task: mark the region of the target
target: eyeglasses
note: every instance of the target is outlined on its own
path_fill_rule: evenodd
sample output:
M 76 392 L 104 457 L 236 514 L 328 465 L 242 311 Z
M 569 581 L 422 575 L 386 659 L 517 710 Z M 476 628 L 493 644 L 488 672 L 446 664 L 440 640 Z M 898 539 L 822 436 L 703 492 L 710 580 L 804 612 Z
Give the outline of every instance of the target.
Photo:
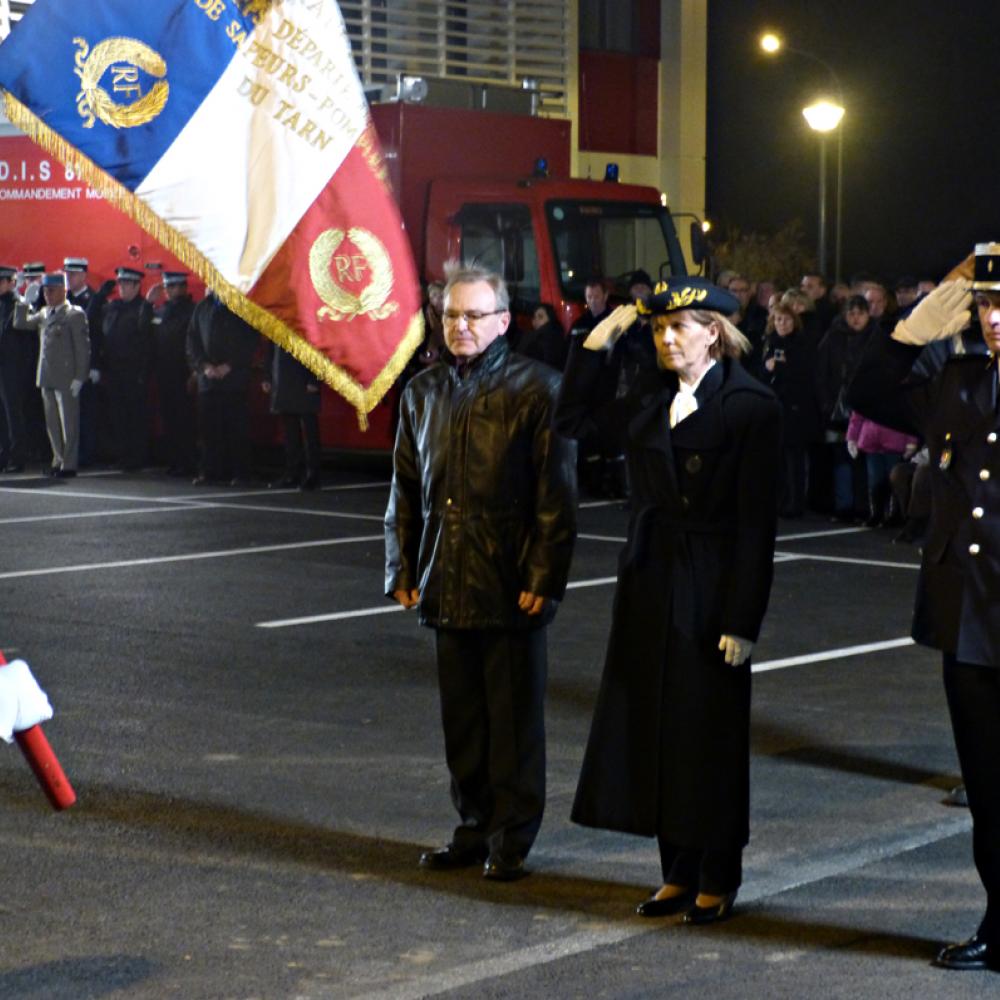
M 463 311 L 447 310 L 443 312 L 443 320 L 444 324 L 451 326 L 457 325 L 460 320 L 464 318 L 468 326 L 471 328 L 483 322 L 487 317 L 501 314 L 508 311 L 505 309 L 497 309 L 492 311 Z

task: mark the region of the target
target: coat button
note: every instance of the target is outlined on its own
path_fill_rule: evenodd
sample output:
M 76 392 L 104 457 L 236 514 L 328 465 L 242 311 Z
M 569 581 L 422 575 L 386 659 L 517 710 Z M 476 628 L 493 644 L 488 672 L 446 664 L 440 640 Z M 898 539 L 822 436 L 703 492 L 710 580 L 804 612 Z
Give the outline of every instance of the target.
M 689 509 L 690 505 L 690 499 L 686 495 L 682 495 L 680 498 L 681 507 L 685 510 Z
M 996 432 L 990 432 L 987 437 L 987 443 L 992 444 L 997 443 L 998 436 Z
M 981 507 L 975 507 L 972 512 L 973 518 L 977 519 L 981 519 L 984 515 L 984 509 Z
M 702 468 L 703 462 L 701 456 L 696 454 L 687 458 L 685 462 L 685 468 L 688 473 L 692 475 L 698 474 Z
M 980 546 L 977 542 L 970 545 L 968 550 L 971 555 L 975 556 L 980 553 Z
M 980 469 L 979 475 L 980 481 L 988 481 L 990 478 L 990 473 L 989 469 Z
M 450 507 L 453 503 L 452 497 L 451 499 L 450 497 L 446 499 L 446 505 Z

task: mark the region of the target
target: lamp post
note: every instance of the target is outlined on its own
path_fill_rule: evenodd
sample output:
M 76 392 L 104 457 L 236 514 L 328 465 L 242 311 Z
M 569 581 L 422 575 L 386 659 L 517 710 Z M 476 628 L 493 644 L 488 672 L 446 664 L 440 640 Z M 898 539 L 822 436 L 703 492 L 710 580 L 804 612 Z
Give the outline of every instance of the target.
M 827 207 L 826 173 L 827 164 L 826 145 L 826 133 L 838 128 L 844 113 L 844 107 L 827 100 L 821 100 L 803 109 L 802 113 L 810 127 L 820 135 L 819 207 L 818 268 L 823 274 L 827 273 L 826 269 L 827 259 L 826 253 Z M 836 281 L 840 281 L 839 236 L 838 232 L 837 249 Z M 838 210 L 838 229 L 839 231 L 839 208 Z
M 844 113 L 843 89 L 839 77 L 828 63 L 813 53 L 786 45 L 783 38 L 777 33 L 767 32 L 759 37 L 759 46 L 764 53 L 773 57 L 783 50 L 809 60 L 819 65 L 829 74 L 836 97 L 836 104 L 840 109 L 840 115 L 832 128 L 837 128 L 836 219 L 835 224 L 835 282 L 840 282 L 842 273 L 842 230 L 843 208 L 843 128 L 839 126 Z M 822 158 L 821 175 L 821 185 L 825 185 L 825 136 L 821 133 L 820 149 Z M 820 217 L 825 219 L 825 203 Z M 825 270 L 822 260 L 819 266 Z

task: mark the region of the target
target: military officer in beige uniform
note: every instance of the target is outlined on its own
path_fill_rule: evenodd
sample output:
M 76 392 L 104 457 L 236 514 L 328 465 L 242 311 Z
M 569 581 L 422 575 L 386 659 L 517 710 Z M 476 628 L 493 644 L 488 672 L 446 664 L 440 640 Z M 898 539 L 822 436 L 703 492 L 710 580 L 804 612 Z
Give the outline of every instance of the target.
M 20 303 L 15 307 L 14 326 L 21 330 L 39 330 L 40 345 L 36 384 L 41 391 L 48 435 L 52 450 L 52 474 L 65 478 L 76 475 L 79 440 L 79 394 L 89 372 L 90 354 L 87 317 L 82 309 L 67 302 L 65 278 L 61 271 L 44 275 L 42 286 L 45 306 L 29 316 L 27 303 Z

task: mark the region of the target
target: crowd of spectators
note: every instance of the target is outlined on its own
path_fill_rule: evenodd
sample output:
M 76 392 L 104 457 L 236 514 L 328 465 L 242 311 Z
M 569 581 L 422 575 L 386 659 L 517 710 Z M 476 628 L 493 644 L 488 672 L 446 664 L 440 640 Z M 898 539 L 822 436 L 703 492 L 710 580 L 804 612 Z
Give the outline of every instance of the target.
M 850 410 L 847 389 L 870 339 L 888 337 L 896 325 L 935 284 L 934 280 L 903 276 L 891 284 L 865 273 L 846 283 L 830 284 L 825 276 L 814 271 L 803 274 L 798 286 L 780 289 L 773 281 L 753 280 L 734 271 L 723 271 L 716 281 L 739 301 L 739 311 L 730 318 L 752 344 L 743 366 L 775 392 L 785 412 L 780 513 L 785 518 L 800 518 L 808 511 L 821 513 L 840 523 L 893 528 L 899 541 L 918 541 L 926 520 L 920 471 L 927 457 L 921 441 L 898 433 Z M 600 434 L 596 429 L 579 441 L 581 488 L 593 495 L 618 498 L 628 493 L 621 464 L 622 442 Z M 533 310 L 531 329 L 510 331 L 513 347 L 560 370 L 565 364 L 569 342 L 552 305 L 542 302 Z M 597 275 L 586 285 L 586 308 L 569 333 L 583 336 L 611 311 L 613 297 L 633 301 L 651 293 L 653 282 L 641 269 L 617 286 Z M 656 365 L 650 334 L 638 324 L 609 354 L 606 377 L 625 385 L 642 365 Z

